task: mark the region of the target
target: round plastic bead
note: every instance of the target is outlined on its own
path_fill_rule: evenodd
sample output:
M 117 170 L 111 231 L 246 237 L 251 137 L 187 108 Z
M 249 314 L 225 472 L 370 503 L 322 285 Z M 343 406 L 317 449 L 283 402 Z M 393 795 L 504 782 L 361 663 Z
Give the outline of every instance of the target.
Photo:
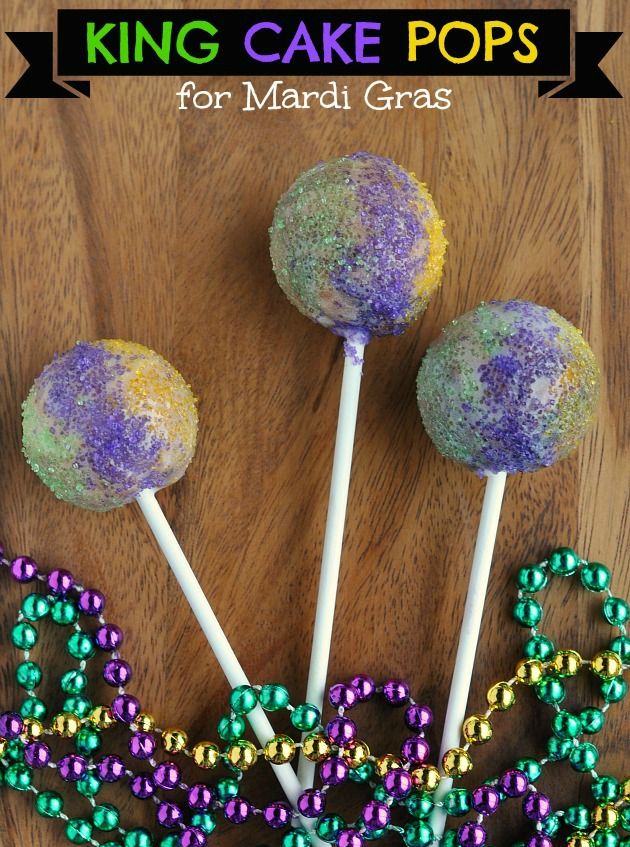
M 211 742 L 198 742 L 191 750 L 193 760 L 198 767 L 202 769 L 210 769 L 216 766 L 220 758 L 220 751 L 217 745 Z
M 104 803 L 95 806 L 92 813 L 94 826 L 101 831 L 112 831 L 119 825 L 120 815 L 118 809 L 110 803 Z
M 329 843 L 334 843 L 339 832 L 343 830 L 346 826 L 344 819 L 339 815 L 335 814 L 327 814 L 320 817 L 316 825 L 316 833 L 319 838 Z
M 582 584 L 587 590 L 595 592 L 600 592 L 609 588 L 611 578 L 611 574 L 608 568 L 602 564 L 594 562 L 588 562 L 582 569 L 580 575 Z
M 42 677 L 42 669 L 38 664 L 29 660 L 21 663 L 16 670 L 16 679 L 19 685 L 27 691 L 31 691 L 37 687 L 41 683 Z
M 100 791 L 102 787 L 102 783 L 100 779 L 92 773 L 87 773 L 74 784 L 79 794 L 87 798 L 95 797 Z
M 6 784 L 11 788 L 17 791 L 25 791 L 29 789 L 32 783 L 33 774 L 31 768 L 21 762 L 16 762 L 8 767 L 5 772 L 4 776 Z
M 88 718 L 90 723 L 96 728 L 104 730 L 108 729 L 116 722 L 109 706 L 97 705 L 92 710 Z
M 71 713 L 63 712 L 56 715 L 52 720 L 51 727 L 53 734 L 66 738 L 74 737 L 78 732 L 81 726 L 79 718 Z
M 469 821 L 460 826 L 458 830 L 458 839 L 461 847 L 483 847 L 486 843 L 486 831 L 483 825 Z
M 299 828 L 295 828 L 284 834 L 281 843 L 282 847 L 309 847 L 311 840 L 306 830 Z
M 616 626 L 622 626 L 627 622 L 630 615 L 630 607 L 626 601 L 620 598 L 614 597 L 609 597 L 604 601 L 603 608 L 603 612 L 604 616 L 609 623 Z
M 358 739 L 344 744 L 343 750 L 343 756 L 350 768 L 355 769 L 366 763 L 370 754 L 370 750 L 366 743 Z
M 353 707 L 359 699 L 359 694 L 358 689 L 351 684 L 341 683 L 336 683 L 330 687 L 328 694 L 328 700 L 331 706 L 336 709 L 343 708 L 347 710 Z
M 558 677 L 569 677 L 574 676 L 578 673 L 582 666 L 582 657 L 574 650 L 560 650 L 555 653 L 550 664 L 550 668 Z
M 487 701 L 490 708 L 494 711 L 505 711 L 509 709 L 514 705 L 516 698 L 513 687 L 508 682 L 498 682 L 489 689 L 487 693 Z
M 285 686 L 278 684 L 268 684 L 262 686 L 259 695 L 260 704 L 267 711 L 277 711 L 286 708 L 289 704 L 290 700 L 289 693 Z
M 585 742 L 573 748 L 570 754 L 569 759 L 571 765 L 577 772 L 587 772 L 593 770 L 596 766 L 599 759 L 599 753 L 596 747 L 592 744 Z
M 10 762 L 25 762 L 25 749 L 23 744 L 20 739 L 16 738 L 8 742 L 4 751 L 4 755 Z
M 449 791 L 444 797 L 444 807 L 448 815 L 458 817 L 466 815 L 470 811 L 472 804 L 472 800 L 470 792 L 466 789 L 456 788 Z
M 311 732 L 319 726 L 321 721 L 321 717 L 319 709 L 315 706 L 309 703 L 304 703 L 296 706 L 291 712 L 290 719 L 293 726 L 297 729 L 303 732 Z
M 355 691 L 359 702 L 367 702 L 375 695 L 377 686 L 373 678 L 365 674 L 356 674 L 351 680 L 350 685 Z
M 473 744 L 483 744 L 488 742 L 492 738 L 493 732 L 492 725 L 489 719 L 482 715 L 475 714 L 468 717 L 464 722 L 462 732 L 466 741 Z
M 620 847 L 620 839 L 617 833 L 608 831 L 597 831 L 592 841 L 595 847 Z
M 550 814 L 542 823 L 542 831 L 547 835 L 552 837 L 556 835 L 560 829 L 562 822 L 561 818 L 556 814 Z
M 325 736 L 319 733 L 312 733 L 303 740 L 302 750 L 303 754 L 309 761 L 318 762 L 324 761 L 330 754 L 331 750 L 331 746 Z
M 0 716 L 0 736 L 6 740 L 4 741 L 10 741 L 14 738 L 19 738 L 24 728 L 24 722 L 20 716 L 15 712 L 3 712 Z
M 536 592 L 545 588 L 547 584 L 548 580 L 547 574 L 545 569 L 539 565 L 529 565 L 519 569 L 517 576 L 517 582 L 518 588 L 524 591 L 532 593 Z
M 561 739 L 555 736 L 548 740 L 547 747 L 548 756 L 551 761 L 560 761 L 568 758 L 574 747 L 572 739 Z
M 87 820 L 79 818 L 75 818 L 67 821 L 65 830 L 67 839 L 74 844 L 84 844 L 89 843 L 92 836 L 92 824 Z
M 440 775 L 438 769 L 432 765 L 422 765 L 421 767 L 412 769 L 411 773 L 414 783 L 420 791 L 431 793 L 436 790 L 440 782 Z
M 564 819 L 567 825 L 578 830 L 585 830 L 590 827 L 591 820 L 588 808 L 582 804 L 577 804 L 566 809 Z
M 433 829 L 424 821 L 420 820 L 405 825 L 403 837 L 404 843 L 407 847 L 424 847 L 433 843 L 434 837 Z
M 583 732 L 590 734 L 594 734 L 598 732 L 603 728 L 605 721 L 605 713 L 599 709 L 594 707 L 588 707 L 579 712 L 579 717 L 582 727 Z
M 23 740 L 39 738 L 44 732 L 43 724 L 39 720 L 32 718 L 26 718 L 23 722 L 23 726 L 21 736 Z
M 504 772 L 499 779 L 498 784 L 499 789 L 506 795 L 513 798 L 522 796 L 527 792 L 529 783 L 528 782 L 526 773 L 517 769 L 512 768 Z
M 555 653 L 555 648 L 553 643 L 548 637 L 538 634 L 528 639 L 524 646 L 524 656 L 527 658 L 537 659 L 541 661 L 546 661 Z
M 252 687 L 248 685 L 241 685 L 232 690 L 230 697 L 230 708 L 238 715 L 245 715 L 252 711 L 258 703 L 258 696 L 256 690 Z
M 22 612 L 25 618 L 31 622 L 35 622 L 46 616 L 50 610 L 50 602 L 46 596 L 37 593 L 33 593 L 26 596 L 22 602 Z
M 61 796 L 56 791 L 42 791 L 37 796 L 36 801 L 36 809 L 39 814 L 44 817 L 55 818 L 59 816 L 63 810 L 64 802 Z
M 566 693 L 565 687 L 563 683 L 560 679 L 551 678 L 547 677 L 540 682 L 536 687 L 536 696 L 543 702 L 549 704 L 559 704 L 565 699 Z
M 605 804 L 603 805 L 598 805 L 593 809 L 592 816 L 593 825 L 600 830 L 610 830 L 615 828 L 619 820 L 619 811 L 611 804 Z
M 90 757 L 99 750 L 102 744 L 101 736 L 99 732 L 84 726 L 77 734 L 75 740 L 76 749 L 81 754 Z
M 527 686 L 536 685 L 543 679 L 544 673 L 544 668 L 541 662 L 536 659 L 525 659 L 518 662 L 516 666 L 515 673 L 516 678 L 519 683 Z
M 170 728 L 163 731 L 161 737 L 162 742 L 165 752 L 173 754 L 181 753 L 186 747 L 188 740 L 187 734 L 182 730 L 174 728 Z
M 572 739 L 578 737 L 581 733 L 583 729 L 582 724 L 579 718 L 567 711 L 561 710 L 553 717 L 552 728 L 554 733 L 558 738 L 565 739 Z
M 525 627 L 535 627 L 542 619 L 543 614 L 541 605 L 535 600 L 531 598 L 525 598 L 516 602 L 513 609 L 513 616 L 517 623 Z
M 153 839 L 150 833 L 145 828 L 135 828 L 127 831 L 124 837 L 123 842 L 124 847 L 152 847 L 153 843 Z
M 542 793 L 531 791 L 524 799 L 522 806 L 524 815 L 530 820 L 538 822 L 545 820 L 551 812 L 551 804 L 549 798 Z
M 61 678 L 60 685 L 61 689 L 66 693 L 71 694 L 81 694 L 87 686 L 88 682 L 87 675 L 79 670 L 73 669 L 63 674 Z
M 350 780 L 359 783 L 369 782 L 374 776 L 374 767 L 371 761 L 366 761 L 365 763 L 356 767 L 351 767 L 349 774 Z
M 79 612 L 75 604 L 71 600 L 63 599 L 59 599 L 53 603 L 50 614 L 54 622 L 62 626 L 67 626 L 76 623 L 79 617 Z
M 277 765 L 288 763 L 294 758 L 295 752 L 295 742 L 289 736 L 283 735 L 278 735 L 268 741 L 264 749 L 264 756 L 267 761 Z
M 472 791 L 472 807 L 478 814 L 487 815 L 494 814 L 499 808 L 501 801 L 501 794 L 497 788 L 491 785 L 483 784 Z
M 428 818 L 435 805 L 430 795 L 426 793 L 414 793 L 405 799 L 405 806 L 412 816 L 420 819 L 424 819 Z
M 30 718 L 42 720 L 46 717 L 48 709 L 42 700 L 32 695 L 24 700 L 20 709 L 20 713 L 23 718 Z
M 73 695 L 65 699 L 62 705 L 63 712 L 71 713 L 82 719 L 87 717 L 93 708 L 93 705 L 90 699 L 82 695 Z
M 579 559 L 576 553 L 571 548 L 561 547 L 553 551 L 549 558 L 549 566 L 552 572 L 558 575 L 565 576 L 569 576 L 575 573 L 579 566 Z
M 207 835 L 210 835 L 216 828 L 217 824 L 215 816 L 210 813 L 206 812 L 204 813 L 196 813 L 191 818 L 191 825 L 200 829 Z
M 627 682 L 621 676 L 613 679 L 603 681 L 600 687 L 604 700 L 609 703 L 615 703 L 621 701 L 625 696 L 627 692 Z
M 240 716 L 230 717 L 229 715 L 225 715 L 218 721 L 217 730 L 220 738 L 225 741 L 235 741 L 241 738 L 245 732 L 245 720 Z
M 595 675 L 602 679 L 611 679 L 620 675 L 623 670 L 622 662 L 618 654 L 611 651 L 601 651 L 593 656 L 591 663 L 591 669 Z
M 37 642 L 38 638 L 38 634 L 36 628 L 29 623 L 23 622 L 15 625 L 12 630 L 11 635 L 12 642 L 15 647 L 22 650 L 31 650 Z
M 619 781 L 613 777 L 605 775 L 601 775 L 596 779 L 594 779 L 591 788 L 593 796 L 598 802 L 615 802 L 619 799 L 621 791 Z
M 614 652 L 618 654 L 624 663 L 628 663 L 630 660 L 630 639 L 626 636 L 622 635 L 615 638 L 610 645 L 610 649 Z
M 542 767 L 539 762 L 531 758 L 523 758 L 518 760 L 515 764 L 516 769 L 523 771 L 526 775 L 529 783 L 534 783 L 539 779 L 542 773 Z
M 239 784 L 236 779 L 228 778 L 221 778 L 216 785 L 216 792 L 219 800 L 224 803 L 231 798 L 237 796 L 239 789 Z
M 86 660 L 92 658 L 96 652 L 93 640 L 88 634 L 80 631 L 76 631 L 68 638 L 67 645 L 67 650 L 70 655 L 79 660 Z

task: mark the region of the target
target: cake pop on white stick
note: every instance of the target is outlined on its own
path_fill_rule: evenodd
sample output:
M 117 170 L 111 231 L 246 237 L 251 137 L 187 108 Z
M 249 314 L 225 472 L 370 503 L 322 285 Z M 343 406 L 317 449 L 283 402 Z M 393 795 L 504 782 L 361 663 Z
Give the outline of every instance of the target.
M 344 339 L 345 360 L 316 614 L 306 698 L 321 711 L 324 700 L 339 573 L 365 344 L 374 336 L 400 335 L 423 311 L 440 282 L 446 245 L 441 221 L 426 186 L 391 160 L 362 152 L 321 163 L 300 175 L 278 202 L 270 232 L 272 262 L 278 281 L 290 301 L 305 315 Z M 309 787 L 313 782 L 315 764 L 303 758 L 298 771 L 302 784 Z
M 475 722 L 463 726 L 506 478 L 509 473 L 536 471 L 570 455 L 592 424 L 599 391 L 599 373 L 595 357 L 580 331 L 551 309 L 521 300 L 485 303 L 448 325 L 439 340 L 429 348 L 419 370 L 417 382 L 418 403 L 426 431 L 440 453 L 471 468 L 487 480 L 478 535 L 448 703 L 440 754 L 446 776 L 435 795 L 439 803 L 451 786 L 453 777 L 462 776 L 472 767 L 466 746 L 487 740 Z M 436 805 L 430 821 L 436 838 L 443 834 L 446 816 L 442 808 Z M 466 745 L 459 747 L 462 731 Z
M 23 449 L 29 465 L 59 499 L 90 510 L 107 511 L 136 500 L 185 595 L 231 687 L 250 684 L 155 497 L 155 492 L 181 479 L 195 452 L 198 423 L 196 400 L 180 373 L 157 353 L 139 344 L 117 340 L 79 343 L 47 365 L 35 381 L 23 406 Z M 294 805 L 301 790 L 295 773 L 288 764 L 272 767 L 289 801 Z M 275 734 L 263 709 L 258 705 L 247 717 L 262 746 Z

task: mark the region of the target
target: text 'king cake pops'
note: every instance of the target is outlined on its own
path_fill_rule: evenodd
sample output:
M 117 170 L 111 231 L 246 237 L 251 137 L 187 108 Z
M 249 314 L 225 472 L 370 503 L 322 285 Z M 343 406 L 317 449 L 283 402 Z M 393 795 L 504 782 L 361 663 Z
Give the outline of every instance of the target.
M 599 393 L 599 370 L 592 351 L 579 330 L 551 309 L 525 301 L 486 302 L 447 326 L 439 340 L 428 349 L 418 374 L 418 401 L 424 425 L 439 452 L 481 473 L 517 472 L 532 471 L 548 466 L 570 454 L 591 425 Z
M 389 159 L 361 152 L 320 163 L 300 175 L 277 204 L 270 233 L 270 251 L 278 282 L 293 305 L 310 318 L 338 335 L 366 343 L 373 336 L 401 334 L 423 310 L 440 282 L 446 246 L 442 223 L 427 188 L 412 175 Z
M 119 340 L 105 340 L 91 343 L 81 342 L 52 361 L 35 381 L 23 406 L 23 447 L 29 464 L 47 486 L 61 499 L 84 508 L 103 511 L 129 503 L 143 490 L 156 490 L 172 484 L 182 477 L 195 452 L 198 422 L 195 398 L 180 373 L 162 357 L 143 345 Z

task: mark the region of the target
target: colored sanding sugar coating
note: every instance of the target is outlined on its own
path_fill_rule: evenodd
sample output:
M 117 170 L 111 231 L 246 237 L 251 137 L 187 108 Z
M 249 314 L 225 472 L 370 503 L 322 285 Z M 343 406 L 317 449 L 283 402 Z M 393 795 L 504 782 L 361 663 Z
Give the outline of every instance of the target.
M 419 370 L 417 382 L 418 402 L 424 425 L 439 452 L 481 473 L 533 471 L 552 464 L 571 453 L 592 423 L 599 392 L 599 370 L 593 353 L 579 330 L 551 309 L 527 301 L 486 302 L 448 325 L 439 340 L 429 348 Z
M 272 262 L 279 284 L 291 302 L 305 315 L 343 337 L 366 343 L 373 336 L 401 334 L 423 311 L 440 283 L 446 245 L 441 221 L 427 188 L 412 175 L 388 159 L 360 152 L 318 164 L 301 175 L 278 202 L 270 232 Z
M 180 373 L 158 354 L 143 345 L 117 340 L 79 342 L 69 351 L 55 358 L 35 381 L 23 406 L 23 449 L 30 466 L 58 498 L 87 509 L 105 511 L 128 503 L 144 490 L 160 489 L 180 480 L 194 454 L 198 422 L 195 398 Z

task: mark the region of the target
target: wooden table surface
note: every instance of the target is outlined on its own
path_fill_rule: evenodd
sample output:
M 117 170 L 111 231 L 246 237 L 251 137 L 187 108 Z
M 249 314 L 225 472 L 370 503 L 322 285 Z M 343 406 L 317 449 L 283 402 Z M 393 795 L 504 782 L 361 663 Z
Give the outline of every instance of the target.
M 47 566 L 71 566 L 83 581 L 106 592 L 109 618 L 126 630 L 125 656 L 136 670 L 131 689 L 163 725 L 182 725 L 193 739 L 213 738 L 229 689 L 135 505 L 99 515 L 58 503 L 27 467 L 20 453 L 20 403 L 45 362 L 77 340 L 116 337 L 136 340 L 159 350 L 183 372 L 200 398 L 199 450 L 184 479 L 159 498 L 252 681 L 283 681 L 299 701 L 305 690 L 342 367 L 341 343 L 292 309 L 274 280 L 269 257 L 267 232 L 276 200 L 300 171 L 323 159 L 362 148 L 391 157 L 427 181 L 446 224 L 450 244 L 442 288 L 420 322 L 399 338 L 376 341 L 367 349 L 329 680 L 344 680 L 356 672 L 409 678 L 417 698 L 433 705 L 439 726 L 445 706 L 483 491 L 476 476 L 439 456 L 420 426 L 413 385 L 423 351 L 445 323 L 485 299 L 521 297 L 552 307 L 584 329 L 602 367 L 602 394 L 597 423 L 576 455 L 550 469 L 509 479 L 469 708 L 480 711 L 488 685 L 511 674 L 525 637 L 510 619 L 516 569 L 563 543 L 613 567 L 614 593 L 629 596 L 630 347 L 626 341 L 630 306 L 628 232 L 630 207 L 627 100 L 538 100 L 535 79 L 453 78 L 450 110 L 374 112 L 359 105 L 365 80 L 345 78 L 356 105 L 351 111 L 177 111 L 177 78 L 93 79 L 91 100 L 2 100 L 0 303 L 0 534 L 10 553 L 28 553 Z M 479 752 L 476 778 L 491 776 L 519 755 L 543 754 L 551 715 L 525 692 L 517 709 L 496 721 L 497 740 Z M 558 645 L 593 653 L 612 637 L 597 615 L 599 600 L 557 580 L 548 594 L 545 620 Z M 27 796 L 1 791 L 0 845 L 65 845 L 61 826 L 36 816 Z M 21 591 L 4 577 L 0 596 L 2 709 L 19 702 L 9 631 Z M 628 777 L 630 721 L 624 705 L 612 708 L 601 736 L 602 772 Z M 627 3 L 563 1 L 535 5 L 572 9 L 579 30 L 630 29 Z M 2 30 L 51 30 L 55 22 L 55 2 L 3 0 Z M 403 736 L 402 715 L 387 725 L 379 708 L 365 708 L 356 718 L 375 751 L 396 748 Z M 589 798 L 588 781 L 563 764 L 542 781 L 563 801 Z M 623 38 L 602 65 L 623 93 L 630 94 L 630 67 Z M 254 845 L 271 839 L 261 825 L 222 828 L 216 843 Z M 6 92 L 22 71 L 23 60 L 2 37 L 0 82 Z M 70 666 L 57 630 L 39 653 L 56 674 Z M 151 822 L 151 807 L 119 795 L 125 824 Z M 512 809 L 493 830 L 494 844 L 508 844 L 519 834 L 519 817 Z M 262 764 L 249 792 L 254 800 L 280 795 Z M 144 0 L 142 6 L 200 8 L 233 4 Z M 92 0 L 63 7 L 126 7 L 124 0 Z M 424 7 L 430 4 L 381 0 L 361 7 Z M 582 703 L 597 702 L 594 685 L 580 678 Z M 220 79 L 216 87 L 236 89 L 239 79 Z M 358 812 L 359 794 L 339 807 Z M 325 80 L 297 79 L 295 85 L 317 87 Z M 437 78 L 414 82 L 432 88 L 444 83 Z M 396 88 L 410 87 L 405 78 L 387 80 Z

